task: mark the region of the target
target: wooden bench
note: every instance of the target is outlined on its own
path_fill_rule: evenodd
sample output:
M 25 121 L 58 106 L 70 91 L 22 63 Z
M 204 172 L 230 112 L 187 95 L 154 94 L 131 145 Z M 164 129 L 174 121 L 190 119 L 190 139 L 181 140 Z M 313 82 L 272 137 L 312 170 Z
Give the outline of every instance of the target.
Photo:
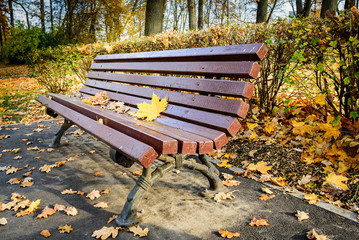
M 162 98 L 168 97 L 168 106 L 155 121 L 149 122 L 139 120 L 127 114 L 120 114 L 113 111 L 86 104 L 80 98 L 56 94 L 49 94 L 49 98 L 40 95 L 37 100 L 46 106 L 48 114 L 54 116 L 58 114 L 64 117 L 64 123 L 53 140 L 51 147 L 59 147 L 61 136 L 73 123 L 111 146 L 110 157 L 118 163 L 129 168 L 135 161 L 143 166 L 143 172 L 127 197 L 127 201 L 120 215 L 116 220 L 118 225 L 127 226 L 137 222 L 137 206 L 144 193 L 163 175 L 174 169 L 184 167 L 200 171 L 209 181 L 211 191 L 223 191 L 223 185 L 219 177 L 219 171 L 210 163 L 208 154 L 228 143 L 228 136 L 233 136 L 242 128 L 238 118 L 245 118 L 250 105 L 243 101 L 235 98 L 252 98 L 254 84 L 244 81 L 238 81 L 239 78 L 257 78 L 261 66 L 256 62 L 263 59 L 268 49 L 263 43 L 241 45 L 147 52 L 122 54 L 100 55 L 95 58 L 85 83 L 80 92 L 84 98 L 106 90 L 111 101 L 121 101 L 131 108 L 131 112 L 136 110 L 137 103 L 150 102 L 153 93 Z M 157 159 L 164 164 L 155 167 L 152 163 Z M 102 119 L 102 124 L 97 120 Z

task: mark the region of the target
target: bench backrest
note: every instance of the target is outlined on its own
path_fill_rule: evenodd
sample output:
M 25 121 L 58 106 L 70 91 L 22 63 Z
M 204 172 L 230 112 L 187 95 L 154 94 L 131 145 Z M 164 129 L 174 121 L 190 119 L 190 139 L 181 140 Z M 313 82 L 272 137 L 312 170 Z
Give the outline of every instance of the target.
M 136 104 L 151 99 L 154 92 L 161 98 L 167 97 L 169 105 L 163 114 L 173 118 L 209 127 L 234 135 L 240 129 L 240 125 L 236 117 L 245 118 L 249 107 L 247 103 L 233 98 L 252 98 L 254 85 L 246 81 L 238 81 L 238 78 L 257 78 L 261 66 L 256 62 L 263 59 L 267 51 L 266 46 L 262 43 L 250 44 L 189 49 L 120 54 L 100 55 L 95 58 L 84 87 L 79 91 L 85 95 L 93 95 L 99 92 L 106 91 L 112 100 L 125 102 L 129 106 L 136 107 Z M 222 77 L 226 77 L 232 80 L 217 79 Z

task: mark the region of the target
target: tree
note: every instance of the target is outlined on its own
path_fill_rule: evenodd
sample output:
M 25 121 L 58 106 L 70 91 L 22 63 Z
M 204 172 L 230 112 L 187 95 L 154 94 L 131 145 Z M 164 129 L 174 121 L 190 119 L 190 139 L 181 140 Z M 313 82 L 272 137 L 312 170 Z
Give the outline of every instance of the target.
M 8 0 L 9 11 L 10 19 L 10 26 L 13 27 L 14 27 L 14 18 L 13 3 L 12 5 L 13 1 L 12 0 Z
M 154 34 L 161 33 L 162 29 L 164 14 L 166 0 L 147 0 L 145 18 L 145 28 L 144 35 L 147 36 Z
M 197 26 L 196 25 L 196 19 L 195 8 L 195 4 L 194 0 L 188 0 L 187 3 L 188 10 L 189 14 L 189 29 L 192 30 L 196 30 Z
M 311 7 L 312 3 L 311 0 L 305 0 L 304 5 L 303 7 L 302 0 L 296 0 L 296 17 L 308 17 L 310 14 Z
M 44 0 L 40 0 L 40 18 L 42 31 L 45 32 L 45 7 Z
M 21 3 L 18 1 L 13 0 L 13 3 L 15 3 L 21 7 L 25 13 L 26 20 L 27 24 L 27 28 L 29 29 L 31 28 L 31 24 L 29 18 L 29 13 L 28 9 L 29 9 L 27 5 L 23 5 L 25 4 L 22 2 Z
M 268 4 L 268 0 L 258 0 L 257 3 L 257 8 L 256 23 L 260 23 L 268 21 L 267 20 L 267 12 Z
M 355 0 L 345 0 L 344 10 L 345 9 L 351 9 L 351 7 L 355 6 Z
M 335 12 L 337 11 L 337 6 L 338 8 L 337 1 L 338 0 L 323 0 L 322 3 L 322 5 L 320 15 L 321 18 L 325 18 L 325 12 L 329 10 L 331 10 Z
M 198 3 L 198 23 L 197 21 L 198 28 L 199 30 L 203 29 L 203 12 L 204 0 L 199 0 Z

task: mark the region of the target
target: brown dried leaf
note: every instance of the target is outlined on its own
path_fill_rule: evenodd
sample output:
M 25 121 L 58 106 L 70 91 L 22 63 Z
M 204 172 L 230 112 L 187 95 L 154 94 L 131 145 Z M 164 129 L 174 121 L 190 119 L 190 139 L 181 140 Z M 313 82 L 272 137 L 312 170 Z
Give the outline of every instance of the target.
M 110 190 L 108 189 L 106 189 L 102 191 L 101 194 L 102 196 L 102 194 L 106 194 L 110 193 Z
M 16 173 L 19 169 L 12 166 L 13 167 L 11 167 L 6 170 L 6 174 L 8 175 L 11 174 Z
M 56 213 L 56 210 L 51 208 L 47 206 L 43 209 L 43 210 L 41 214 L 37 215 L 38 216 L 34 219 L 47 218 L 49 216 L 50 216 Z
M 59 228 L 58 229 L 60 233 L 69 233 L 73 230 L 71 225 L 67 225 L 67 224 L 64 226 L 59 226 Z
M 47 173 L 51 171 L 53 166 L 45 164 L 46 165 L 44 165 L 38 169 L 41 170 L 39 171 Z
M 74 207 L 70 206 L 71 207 L 68 207 L 64 210 L 67 215 L 70 216 L 76 216 L 78 214 L 78 210 Z
M 262 194 L 259 198 L 259 200 L 261 200 L 265 201 L 273 199 L 275 196 L 274 194 L 267 196 L 269 195 Z
M 225 181 L 222 181 L 223 185 L 228 187 L 237 186 L 241 184 L 241 182 L 236 180 L 229 180 Z
M 51 236 L 51 232 L 50 234 L 49 230 L 45 229 L 47 230 L 42 230 L 40 234 L 41 235 L 45 237 L 46 238 L 50 237 Z
M 112 238 L 116 238 L 118 234 L 118 230 L 121 228 L 107 227 L 105 226 L 99 230 L 94 231 L 92 235 L 92 237 L 95 237 L 97 239 L 101 238 L 101 240 L 105 240 L 109 237 L 112 236 Z
M 108 223 L 112 222 L 112 221 L 118 217 L 118 215 L 114 215 L 110 217 L 107 222 Z
M 99 198 L 101 195 L 99 191 L 97 190 L 93 190 L 93 191 L 88 194 L 87 194 L 86 198 L 88 198 L 92 200 Z
M 13 210 L 16 211 L 17 211 L 21 208 L 23 209 L 30 206 L 30 202 L 31 204 L 30 200 L 26 199 L 26 200 L 21 201 L 16 204 L 16 206 L 14 206 Z
M 308 219 L 309 219 L 309 217 L 308 213 L 301 211 L 297 210 L 296 214 L 294 215 L 299 219 L 297 220 L 301 222 Z
M 104 202 L 100 202 L 96 204 L 95 203 L 94 207 L 99 208 L 107 208 L 108 206 L 108 204 Z
M 23 181 L 25 182 L 21 183 L 20 187 L 29 187 L 35 184 L 33 183 L 35 182 L 29 181 L 25 181 L 27 182 Z
M 20 184 L 22 180 L 23 179 L 17 178 L 12 178 L 8 181 L 7 182 L 7 183 L 12 184 Z
M 13 158 L 14 160 L 18 160 L 22 159 L 22 156 L 19 155 Z
M 6 226 L 7 222 L 6 218 L 0 218 L 0 225 L 4 226 L 5 224 Z
M 268 222 L 268 220 L 264 219 L 256 219 L 255 216 L 249 224 L 251 226 L 265 226 L 269 225 Z
M 98 176 L 104 173 L 102 172 L 96 172 L 95 171 L 94 176 Z
M 20 150 L 20 148 L 15 148 L 17 149 L 13 149 L 12 148 L 11 153 L 15 154 L 19 152 Z
M 240 233 L 236 232 L 234 233 L 227 231 L 220 231 L 222 230 L 218 231 L 218 232 L 221 236 L 222 238 L 226 238 L 230 239 L 234 237 L 240 237 Z
M 28 147 L 27 150 L 32 151 L 36 151 L 41 150 L 36 146 L 34 147 Z
M 311 231 L 307 232 L 307 238 L 311 240 L 330 240 L 329 238 L 324 235 L 319 235 L 313 228 Z
M 66 163 L 66 160 L 62 161 L 59 161 L 55 163 L 55 165 L 56 167 L 60 167 Z
M 65 211 L 66 207 L 64 206 L 66 205 L 56 204 L 55 203 L 54 210 L 59 211 Z
M 215 193 L 214 199 L 216 202 L 220 202 L 220 201 L 229 199 L 230 200 L 234 198 L 235 198 L 233 194 L 230 192 L 228 193 L 220 192 L 216 194 Z
M 66 189 L 62 191 L 61 194 L 70 194 L 68 195 L 72 194 L 76 194 L 78 192 L 71 189 Z
M 138 176 L 142 175 L 142 170 L 137 170 L 139 171 L 133 171 L 132 174 L 134 175 L 138 175 Z
M 309 203 L 310 204 L 315 204 L 319 202 L 320 202 L 320 200 L 317 195 L 316 196 L 313 192 L 312 194 L 307 194 L 303 196 L 303 199 Z
M 148 235 L 149 229 L 147 228 L 143 229 L 139 226 L 131 226 L 133 227 L 129 227 L 128 230 L 129 231 L 133 233 L 134 235 L 135 236 L 144 237 Z

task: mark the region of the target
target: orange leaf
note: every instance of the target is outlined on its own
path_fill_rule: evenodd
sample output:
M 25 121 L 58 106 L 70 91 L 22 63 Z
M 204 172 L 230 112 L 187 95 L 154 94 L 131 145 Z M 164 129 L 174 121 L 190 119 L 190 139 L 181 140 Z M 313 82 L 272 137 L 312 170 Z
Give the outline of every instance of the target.
M 269 225 L 268 222 L 268 220 L 264 219 L 256 219 L 254 216 L 253 220 L 248 224 L 251 226 L 265 226 Z
M 103 174 L 103 172 L 96 172 L 95 171 L 94 176 L 97 176 Z
M 259 197 L 259 201 L 260 200 L 266 201 L 274 198 L 276 196 L 274 194 L 267 196 L 269 195 L 263 194 Z
M 258 171 L 262 173 L 263 174 L 268 174 L 267 170 L 268 171 L 272 169 L 272 166 L 266 166 L 266 163 L 263 161 L 261 161 L 256 164 L 253 164 L 253 163 L 248 166 L 247 169 L 248 170 L 254 171 Z
M 49 230 L 42 230 L 40 234 L 41 235 L 45 237 L 46 238 L 50 237 L 51 236 L 51 232 L 50 234 Z
M 93 190 L 93 191 L 88 194 L 87 194 L 86 198 L 88 198 L 92 200 L 93 200 L 100 197 L 101 195 L 99 191 L 97 190 Z
M 230 239 L 234 237 L 240 237 L 240 233 L 236 232 L 234 233 L 227 231 L 226 231 L 221 230 L 217 232 L 221 235 L 222 238 L 226 238 Z
M 160 99 L 156 94 L 153 94 L 151 101 L 151 104 L 147 103 L 148 102 L 138 103 L 137 105 L 138 109 L 136 113 L 129 114 L 133 116 L 134 116 L 138 118 L 145 118 L 146 121 L 152 121 L 159 117 L 161 112 L 165 110 L 167 107 L 167 97 L 161 100 Z
M 313 192 L 313 194 L 307 194 L 303 196 L 303 199 L 309 203 L 310 204 L 315 204 L 319 202 L 320 202 L 320 200 L 317 195 L 316 196 Z
M 59 226 L 59 228 L 58 228 L 60 233 L 69 233 L 73 230 L 71 225 L 67 225 L 67 224 L 64 226 Z
M 48 207 L 47 205 L 43 210 L 41 214 L 40 214 L 34 219 L 47 218 L 47 217 L 52 215 L 57 212 L 55 211 L 57 210 Z

